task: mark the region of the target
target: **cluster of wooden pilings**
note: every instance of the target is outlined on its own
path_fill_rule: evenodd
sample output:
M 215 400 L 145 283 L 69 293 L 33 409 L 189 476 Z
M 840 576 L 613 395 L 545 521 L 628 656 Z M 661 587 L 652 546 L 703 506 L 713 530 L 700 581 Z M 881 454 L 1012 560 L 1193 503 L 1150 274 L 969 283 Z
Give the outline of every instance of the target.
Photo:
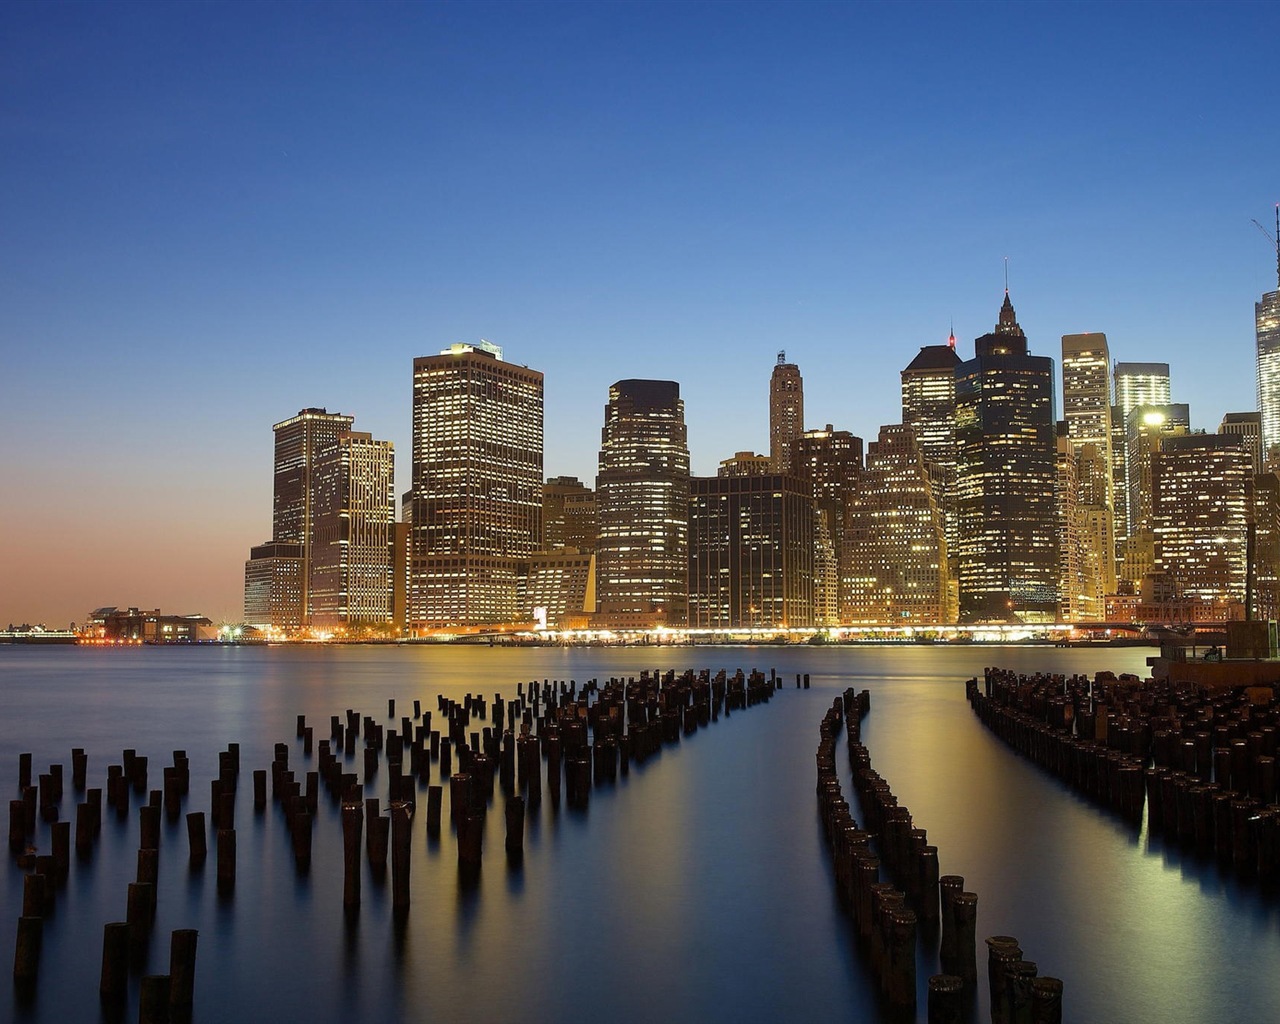
M 183 751 L 174 751 L 174 767 L 163 769 L 164 789 L 148 790 L 148 760 L 131 749 L 125 749 L 120 763 L 108 766 L 105 804 L 121 820 L 128 819 L 132 793 L 147 799 L 138 808 L 138 840 L 136 880 L 127 886 L 125 920 L 105 924 L 99 992 L 106 1010 L 118 1017 L 127 995 L 129 970 L 149 944 L 156 914 L 162 813 L 175 817 L 189 785 L 189 766 Z M 15 991 L 24 1002 L 33 995 L 39 971 L 44 921 L 53 913 L 58 889 L 64 885 L 70 872 L 71 822 L 60 820 L 63 779 L 62 765 L 56 763 L 38 777 L 39 786 L 32 786 L 32 754 L 19 755 L 19 798 L 10 801 L 9 846 L 17 865 L 24 869 L 23 908 L 18 923 L 14 970 Z M 139 1019 L 144 1024 L 191 1020 L 194 1001 L 195 962 L 198 933 L 193 929 L 175 929 L 170 935 L 170 974 L 141 977 Z M 73 789 L 85 798 L 76 805 L 75 850 L 79 861 L 90 861 L 100 836 L 103 816 L 103 789 L 87 787 L 87 755 L 81 747 L 71 750 Z M 49 825 L 51 854 L 40 854 L 34 843 L 37 837 L 36 806 L 41 820 Z
M 1276 761 L 1280 709 L 1270 688 L 1242 688 L 1213 692 L 1166 682 L 1118 680 L 1108 672 L 1092 682 L 1085 676 L 1023 675 L 988 667 L 981 686 L 975 678 L 967 683 L 968 698 L 981 721 L 1009 744 L 1084 795 L 1139 825 L 1146 809 L 1148 835 L 1160 835 L 1167 844 L 1215 858 L 1242 877 L 1255 877 L 1264 883 L 1280 883 L 1280 806 L 1277 802 Z
M 276 742 L 269 767 L 252 772 L 254 818 L 265 815 L 270 804 L 283 819 L 298 876 L 308 874 L 322 787 L 339 814 L 344 856 L 343 907 L 348 914 L 359 909 L 364 862 L 375 881 L 384 878 L 390 865 L 393 910 L 401 916 L 409 910 L 412 824 L 421 790 L 425 788 L 427 842 L 440 841 L 445 783 L 449 791 L 448 824 L 456 834 L 460 879 L 474 878 L 481 864 L 485 819 L 498 791 L 502 795 L 507 860 L 518 865 L 523 855 L 526 809 L 538 807 L 544 793 L 558 807 L 562 791 L 570 808 L 586 808 L 593 786 L 602 786 L 723 716 L 767 702 L 783 682 L 776 672 L 654 672 L 623 680 L 518 684 L 515 699 L 468 694 L 461 702 L 439 695 L 435 715 L 414 699 L 413 714 L 396 720 L 395 699 L 387 700 L 388 725 L 350 709 L 330 719 L 329 737 L 318 742 L 304 714 L 296 717 L 303 758 L 315 757 L 315 769 L 297 772 L 289 765 L 296 743 Z M 131 749 L 107 769 L 106 808 L 124 821 L 139 796 L 137 879 L 128 885 L 126 920 L 104 925 L 100 996 L 111 1017 L 120 1019 L 132 966 L 144 960 L 157 908 L 162 815 L 172 823 L 182 815 L 190 793 L 190 763 L 184 750 L 175 750 L 161 789 L 148 789 L 148 758 Z M 32 754 L 19 756 L 19 798 L 10 801 L 9 844 L 15 863 L 26 871 L 14 966 L 15 987 L 29 998 L 37 981 L 44 922 L 71 868 L 71 822 L 60 820 L 63 766 L 55 763 L 32 784 Z M 219 895 L 233 899 L 237 868 L 236 813 L 240 774 L 240 746 L 234 742 L 218 755 L 218 773 L 209 783 L 209 810 L 186 813 L 187 857 L 192 872 L 204 868 L 210 836 L 215 843 Z M 170 974 L 140 978 L 139 1020 L 144 1023 L 190 1019 L 194 998 L 196 930 L 182 928 L 171 933 Z M 87 789 L 87 756 L 79 747 L 72 751 L 73 787 L 86 798 L 77 806 L 75 846 L 80 861 L 90 862 L 103 824 L 103 789 Z M 385 814 L 379 797 L 366 794 L 385 770 L 388 799 Z M 36 847 L 39 821 L 48 824 L 51 853 L 41 853 Z
M 834 865 L 838 896 L 856 925 L 860 948 L 878 979 L 889 1017 L 904 1019 L 916 1013 L 916 945 L 940 939 L 939 958 L 944 972 L 928 979 L 928 1024 L 954 1024 L 969 1019 L 977 976 L 976 947 L 977 894 L 965 891 L 962 875 L 939 876 L 938 847 L 928 844 L 926 831 L 915 828 L 909 810 L 899 804 L 886 781 L 872 768 L 869 752 L 861 740 L 860 723 L 870 709 L 870 693 L 848 689 L 835 700 L 821 723 L 817 762 L 819 808 Z M 1037 975 L 1037 966 L 1023 959 L 1016 940 L 1001 936 L 987 939 L 992 1024 L 1061 1024 L 1062 981 Z M 842 792 L 834 749 L 843 723 L 847 739 L 851 777 L 866 824 L 858 825 Z

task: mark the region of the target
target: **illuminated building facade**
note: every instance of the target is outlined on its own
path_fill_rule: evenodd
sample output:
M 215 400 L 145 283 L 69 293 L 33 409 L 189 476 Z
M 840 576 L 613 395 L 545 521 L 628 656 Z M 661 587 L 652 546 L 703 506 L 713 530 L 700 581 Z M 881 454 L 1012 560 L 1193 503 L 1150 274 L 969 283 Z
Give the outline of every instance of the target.
M 839 624 L 842 599 L 840 563 L 848 502 L 856 489 L 863 469 L 864 443 L 862 438 L 827 424 L 824 429 L 806 431 L 794 442 L 792 465 L 794 474 L 809 482 L 814 499 L 817 522 L 815 526 L 815 614 L 819 625 Z
M 565 548 L 587 551 L 594 550 L 598 528 L 598 508 L 595 492 L 575 477 L 560 476 L 547 480 L 543 487 L 543 523 L 544 535 L 543 550 L 553 551 Z
M 413 365 L 413 444 L 409 604 L 410 629 L 416 631 L 450 626 L 515 622 L 520 616 L 519 576 L 522 568 L 542 544 L 543 430 L 543 373 L 504 361 L 500 347 L 482 341 L 477 344 L 457 344 L 435 356 L 416 358 Z
M 1189 407 L 1185 404 L 1139 405 L 1129 411 L 1125 441 L 1126 461 L 1126 508 L 1131 519 L 1124 542 L 1120 576 L 1136 588 L 1146 574 L 1156 570 L 1156 553 L 1153 514 L 1153 499 L 1152 457 L 1165 437 L 1187 435 L 1190 431 Z
M 1031 356 L 1007 292 L 995 331 L 975 340 L 975 357 L 956 366 L 957 490 L 960 622 L 1051 622 L 1056 619 L 1059 575 L 1053 363 L 1050 358 Z
M 1254 476 L 1251 492 L 1252 520 L 1255 529 L 1254 584 L 1252 594 L 1248 595 L 1251 605 L 1252 618 L 1258 620 L 1280 620 L 1280 478 L 1274 472 Z
M 1280 290 L 1264 293 L 1260 302 L 1255 303 L 1256 353 L 1257 371 L 1257 399 L 1261 420 L 1262 442 L 1265 461 L 1270 465 L 1280 460 Z
M 1152 457 L 1153 507 L 1152 515 L 1157 569 L 1174 577 L 1182 597 L 1220 604 L 1245 602 L 1247 570 L 1247 538 L 1252 478 L 1249 455 L 1236 436 L 1195 434 L 1163 437 Z
M 943 514 L 949 549 L 954 552 L 956 541 L 956 523 L 953 509 L 956 467 L 955 412 L 955 368 L 961 361 L 955 349 L 955 339 L 953 334 L 946 345 L 923 346 L 918 354 L 900 374 L 903 422 L 912 427 L 932 483 L 934 498 Z
M 878 439 L 868 446 L 866 467 L 848 506 L 848 520 L 844 533 L 845 551 L 842 560 L 842 625 L 927 626 L 955 622 L 948 576 L 946 541 L 942 515 L 933 496 L 931 479 L 911 426 L 900 424 L 881 426 Z
M 523 576 L 525 618 L 548 628 L 581 628 L 587 625 L 589 616 L 595 609 L 595 557 L 593 553 L 566 547 L 533 555 Z
M 320 452 L 353 427 L 354 417 L 341 414 L 329 414 L 325 408 L 306 408 L 295 416 L 274 425 L 274 480 L 272 540 L 296 543 L 302 545 L 304 625 L 309 620 L 310 608 L 309 594 L 311 551 L 314 527 L 314 468 Z
M 771 377 L 769 400 L 770 426 L 770 455 L 775 473 L 791 473 L 791 449 L 794 442 L 804 431 L 803 381 L 797 364 L 788 363 L 784 352 L 779 352 Z
M 721 461 L 717 473 L 718 477 L 768 475 L 774 472 L 772 457 L 758 454 L 748 451 L 736 452 L 732 458 Z
M 689 484 L 688 626 L 696 628 L 735 629 L 801 628 L 814 626 L 814 518 L 812 494 L 806 482 L 789 474 L 730 473 L 712 477 L 694 477 Z
M 684 625 L 687 607 L 689 458 L 684 410 L 677 382 L 629 379 L 611 385 L 598 461 L 596 493 L 598 506 L 597 571 L 598 624 L 605 626 Z
M 1167 363 L 1116 363 L 1113 374 L 1115 405 L 1112 412 L 1113 430 L 1113 489 L 1116 521 L 1115 530 L 1118 553 L 1123 557 L 1123 547 L 1129 534 L 1132 517 L 1128 508 L 1129 491 L 1127 461 L 1128 416 L 1138 406 L 1168 406 L 1171 401 L 1171 393 L 1169 367 Z M 1127 579 L 1133 575 L 1128 568 L 1124 573 Z
M 1114 482 L 1113 478 L 1111 368 L 1106 336 L 1102 332 L 1062 335 L 1063 412 L 1068 440 L 1073 444 L 1078 492 L 1074 496 L 1078 521 L 1081 558 L 1079 583 L 1083 589 L 1069 599 L 1072 609 L 1067 621 L 1100 620 L 1105 613 L 1102 597 L 1114 591 L 1116 582 L 1114 543 L 1099 566 L 1100 553 L 1091 547 L 1100 532 L 1111 538 L 1114 533 Z M 1113 521 L 1100 531 L 1096 527 L 1104 514 Z M 1064 615 L 1068 602 L 1064 594 Z
M 250 558 L 245 564 L 244 618 L 246 623 L 260 629 L 297 630 L 304 624 L 304 579 L 305 565 L 300 542 L 269 541 L 251 548 Z
M 394 580 L 394 450 L 391 441 L 375 440 L 370 433 L 347 432 L 319 452 L 314 471 L 314 516 L 310 590 L 312 626 L 330 629 L 348 629 L 367 626 L 386 626 L 391 624 Z
M 1261 435 L 1261 413 L 1257 412 L 1226 413 L 1220 424 L 1218 433 L 1226 435 L 1235 435 L 1240 437 L 1245 448 L 1250 453 L 1252 470 L 1255 475 L 1263 472 L 1264 462 Z

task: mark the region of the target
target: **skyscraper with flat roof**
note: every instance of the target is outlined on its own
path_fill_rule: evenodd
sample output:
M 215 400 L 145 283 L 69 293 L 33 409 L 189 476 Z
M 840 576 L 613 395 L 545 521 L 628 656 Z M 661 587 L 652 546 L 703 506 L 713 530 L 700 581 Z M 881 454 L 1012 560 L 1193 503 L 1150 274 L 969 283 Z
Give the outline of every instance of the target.
M 786 361 L 785 352 L 779 352 L 771 377 L 769 405 L 770 417 L 770 455 L 775 473 L 786 473 L 791 471 L 791 450 L 795 441 L 804 431 L 803 382 L 798 365 Z
M 683 404 L 676 381 L 627 379 L 610 386 L 598 462 L 597 493 L 598 525 L 596 572 L 600 624 L 618 626 L 681 625 L 685 622 L 688 591 L 688 507 L 690 463 Z
M 502 349 L 485 341 L 474 344 L 456 344 L 436 355 L 416 358 L 413 365 L 413 429 L 409 617 L 413 631 L 458 625 L 516 622 L 522 612 L 518 582 L 525 563 L 542 544 L 543 420 L 543 373 L 503 360 Z
M 1029 354 L 1026 336 L 1018 323 L 1007 290 L 995 331 L 975 339 L 975 357 L 956 366 L 957 509 L 960 622 L 1053 622 L 1057 616 L 1059 563 L 1057 505 L 1055 499 L 1056 465 L 1053 360 Z
M 348 629 L 390 625 L 392 617 L 394 550 L 394 452 L 392 442 L 374 439 L 370 433 L 351 431 L 339 436 L 319 453 L 315 468 L 314 533 L 311 562 L 311 621 L 313 626 Z
M 1132 519 L 1128 506 L 1129 495 L 1127 442 L 1129 430 L 1128 415 L 1138 406 L 1168 406 L 1171 401 L 1170 373 L 1168 363 L 1144 363 L 1122 362 L 1115 364 L 1113 375 L 1114 386 L 1113 391 L 1115 405 L 1112 411 L 1113 436 L 1112 457 L 1113 494 L 1115 517 L 1115 537 L 1118 558 L 1123 558 Z M 1131 568 L 1124 571 L 1125 578 L 1131 578 Z
M 718 629 L 770 628 L 806 628 L 814 625 L 814 524 L 813 497 L 807 482 L 790 475 L 754 472 L 731 472 L 712 477 L 695 477 L 690 480 L 689 527 L 688 626 Z
M 314 532 L 314 471 L 319 452 L 352 428 L 354 417 L 342 414 L 329 414 L 325 408 L 305 408 L 293 417 L 274 425 L 274 480 L 272 540 L 300 544 L 303 563 L 302 595 L 304 623 L 309 621 L 310 607 L 309 589 L 312 541 Z
M 955 368 L 961 361 L 955 349 L 955 339 L 953 333 L 946 344 L 923 346 L 918 354 L 901 373 L 902 422 L 912 428 L 931 480 L 933 495 L 943 519 L 949 549 L 954 550 L 956 543 L 956 526 L 953 506 L 956 468 L 955 406 Z

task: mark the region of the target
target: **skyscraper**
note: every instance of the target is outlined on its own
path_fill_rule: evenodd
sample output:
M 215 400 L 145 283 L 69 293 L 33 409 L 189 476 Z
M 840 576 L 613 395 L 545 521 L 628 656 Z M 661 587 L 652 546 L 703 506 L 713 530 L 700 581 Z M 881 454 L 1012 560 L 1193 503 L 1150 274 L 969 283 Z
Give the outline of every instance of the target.
M 919 353 L 901 373 L 902 421 L 913 428 L 917 444 L 930 476 L 933 496 L 942 514 L 949 549 L 955 550 L 956 530 L 953 506 L 956 466 L 955 413 L 955 368 L 961 361 L 955 349 L 955 339 L 953 333 L 945 345 L 922 346 Z
M 519 573 L 542 542 L 543 421 L 543 373 L 504 361 L 501 348 L 483 341 L 476 344 L 456 344 L 436 355 L 413 360 L 413 444 L 409 616 L 412 629 L 517 621 L 520 614 Z
M 1110 364 L 1106 335 L 1101 333 L 1062 335 L 1063 413 L 1067 428 L 1067 437 L 1075 445 L 1094 444 L 1110 464 L 1111 452 L 1111 413 Z
M 689 455 L 683 405 L 676 381 L 621 379 L 610 387 L 599 455 L 596 492 L 598 509 L 597 592 L 601 625 L 682 625 L 687 606 Z
M 794 442 L 804 431 L 803 383 L 798 365 L 786 362 L 785 352 L 779 352 L 771 377 L 769 405 L 770 415 L 770 455 L 775 473 L 790 473 L 791 448 Z
M 1214 603 L 1245 602 L 1249 506 L 1250 458 L 1238 436 L 1195 434 L 1163 438 L 1152 457 L 1153 513 L 1157 569 L 1172 574 L 1183 597 Z
M 1127 440 L 1129 427 L 1128 414 L 1139 406 L 1167 406 L 1171 401 L 1169 365 L 1165 363 L 1116 363 L 1114 369 L 1114 407 L 1112 411 L 1113 437 L 1112 456 L 1113 495 L 1115 515 L 1115 536 L 1118 558 L 1122 558 L 1132 519 L 1128 506 Z M 1125 578 L 1132 578 L 1132 572 L 1128 569 L 1124 571 Z
M 790 475 L 754 472 L 736 472 L 733 465 L 716 477 L 697 477 L 690 479 L 689 506 L 689 567 L 688 626 L 717 629 L 810 627 L 814 625 L 813 532 L 814 527 L 813 498 L 807 482 Z
M 1066 533 L 1078 553 L 1077 574 L 1069 591 L 1061 594 L 1067 621 L 1103 618 L 1103 598 L 1115 589 L 1114 509 L 1115 498 L 1110 361 L 1105 333 L 1062 335 L 1063 411 L 1070 454 L 1060 449 L 1059 460 L 1070 455 L 1075 464 L 1068 473 L 1060 472 L 1060 484 L 1072 479 L 1077 490 L 1073 495 L 1061 495 Z M 1109 546 L 1104 550 L 1098 543 L 1105 539 Z
M 1269 465 L 1280 459 L 1280 408 L 1280 206 L 1278 206 L 1276 228 L 1277 290 L 1264 293 L 1260 302 L 1255 303 L 1255 317 L 1257 365 L 1257 400 L 1262 419 L 1262 443 L 1264 462 Z
M 394 525 L 394 453 L 391 441 L 375 440 L 370 433 L 348 431 L 320 451 L 315 468 L 314 532 L 311 562 L 311 621 L 314 626 L 345 629 L 389 625 L 392 617 Z
M 594 550 L 598 528 L 598 512 L 595 492 L 575 477 L 559 476 L 546 481 L 543 487 L 543 527 L 544 533 L 543 550 L 550 551 L 571 548 L 581 551 Z
M 1189 405 L 1184 404 L 1140 405 L 1129 410 L 1125 443 L 1126 459 L 1126 506 L 1129 517 L 1129 525 L 1123 548 L 1122 578 L 1137 587 L 1146 575 L 1156 571 L 1156 540 L 1153 517 L 1154 501 L 1153 468 L 1154 456 L 1167 438 L 1188 435 L 1190 431 Z
M 245 585 L 244 612 L 245 622 L 260 629 L 297 630 L 304 624 L 304 562 L 300 542 L 270 541 L 252 548 L 250 558 L 245 564 Z
M 314 530 L 314 509 L 315 493 L 313 476 L 318 453 L 352 428 L 354 417 L 341 414 L 329 414 L 325 408 L 306 408 L 291 418 L 274 425 L 274 487 L 272 540 L 300 544 L 303 562 L 302 597 L 305 623 L 310 612 L 309 586 L 312 542 Z
M 806 431 L 793 444 L 792 472 L 810 483 L 815 504 L 815 611 L 817 624 L 834 625 L 840 622 L 841 592 L 841 574 L 840 563 L 847 512 L 847 505 L 858 484 L 863 469 L 863 439 L 848 431 L 837 430 L 829 423 L 824 429 Z
M 848 521 L 843 535 L 841 623 L 848 624 L 919 626 L 953 623 L 943 518 L 932 493 L 932 482 L 911 426 L 901 424 L 881 426 L 878 439 L 868 445 L 866 467 L 848 504 Z
M 1057 617 L 1058 529 L 1055 495 L 1056 465 L 1053 360 L 1030 355 L 1007 291 L 995 331 L 975 339 L 975 357 L 956 366 L 957 499 L 960 618 L 961 622 L 994 621 L 1051 622 Z

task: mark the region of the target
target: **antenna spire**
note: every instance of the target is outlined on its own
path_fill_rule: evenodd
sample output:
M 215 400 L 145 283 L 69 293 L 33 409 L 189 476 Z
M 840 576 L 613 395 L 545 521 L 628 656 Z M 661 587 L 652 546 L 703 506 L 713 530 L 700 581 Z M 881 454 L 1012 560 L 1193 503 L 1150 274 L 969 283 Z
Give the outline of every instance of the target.
M 951 349 L 954 350 L 956 346 L 956 339 L 954 333 L 954 316 L 951 317 L 948 344 Z
M 1008 258 L 1007 255 L 1004 259 L 1005 292 L 1007 296 L 1009 289 L 1008 278 Z

